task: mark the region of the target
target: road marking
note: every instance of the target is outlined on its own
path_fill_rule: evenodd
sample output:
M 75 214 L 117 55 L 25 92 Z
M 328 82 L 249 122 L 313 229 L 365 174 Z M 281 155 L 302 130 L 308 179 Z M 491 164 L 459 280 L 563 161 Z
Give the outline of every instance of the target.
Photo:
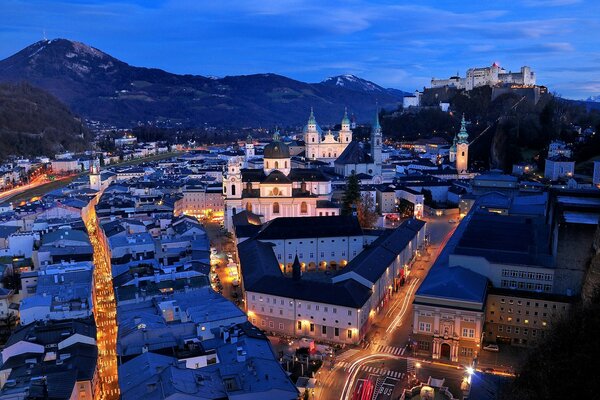
M 351 349 L 344 352 L 337 356 L 336 355 L 336 360 L 339 361 L 343 361 L 354 355 L 360 351 L 361 350 L 355 349 Z

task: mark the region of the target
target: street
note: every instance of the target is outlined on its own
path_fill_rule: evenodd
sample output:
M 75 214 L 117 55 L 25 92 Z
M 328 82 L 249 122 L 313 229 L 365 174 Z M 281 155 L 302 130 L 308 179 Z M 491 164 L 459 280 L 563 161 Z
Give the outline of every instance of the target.
M 110 255 L 95 212 L 96 197 L 88 207 L 87 213 L 82 214 L 94 252 L 93 258 L 94 262 L 94 287 L 93 294 L 95 323 L 96 321 L 98 355 L 97 368 L 99 377 L 96 389 L 99 398 L 110 400 L 119 398 L 118 371 L 116 352 L 116 345 L 118 329 L 116 321 L 116 306 L 112 281 L 112 275 L 110 259 Z
M 429 247 L 419 256 L 413 265 L 409 276 L 404 285 L 393 297 L 390 303 L 375 317 L 375 321 L 364 342 L 364 347 L 347 350 L 341 353 L 317 374 L 318 385 L 315 391 L 315 398 L 320 400 L 337 399 L 349 400 L 360 399 L 385 399 L 398 398 L 404 389 L 414 383 L 416 361 L 410 359 L 406 353 L 406 345 L 412 332 L 412 304 L 415 293 L 442 249 L 457 225 L 447 221 L 453 217 L 432 217 L 425 219 L 428 223 Z M 458 371 L 454 365 L 439 365 L 433 366 L 424 364 L 418 370 L 419 379 L 426 381 L 428 372 L 434 374 L 436 378 L 447 378 L 455 389 L 464 375 L 464 371 Z

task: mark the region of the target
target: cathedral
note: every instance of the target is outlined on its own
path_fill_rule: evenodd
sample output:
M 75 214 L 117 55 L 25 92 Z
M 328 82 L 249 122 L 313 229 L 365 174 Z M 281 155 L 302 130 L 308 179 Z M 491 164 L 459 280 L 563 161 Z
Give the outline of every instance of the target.
M 351 123 L 346 110 L 341 123 L 341 128 L 336 135 L 329 129 L 325 134 L 317 123 L 312 108 L 308 122 L 303 130 L 303 135 L 305 143 L 305 158 L 312 160 L 318 160 L 332 164 L 343 152 L 352 141 L 352 136 Z
M 231 230 L 232 216 L 244 210 L 248 211 L 261 216 L 264 222 L 280 217 L 326 216 L 339 215 L 339 208 L 331 202 L 332 190 L 331 182 L 319 169 L 305 168 L 292 168 L 290 151 L 288 146 L 280 140 L 279 134 L 275 133 L 272 142 L 264 147 L 263 168 L 244 168 L 244 160 L 240 157 L 232 158 L 228 163 L 223 182 L 223 193 L 225 197 L 225 221 L 227 229 Z M 247 155 L 252 152 L 247 151 Z
M 232 216 L 244 210 L 260 216 L 264 223 L 278 217 L 328 216 L 339 215 L 339 207 L 331 202 L 332 186 L 330 178 L 317 168 L 296 168 L 292 166 L 292 155 L 289 147 L 276 131 L 273 137 L 273 141 L 264 147 L 263 153 L 262 168 L 257 168 L 259 159 L 254 158 L 255 152 L 252 138 L 248 137 L 245 146 L 245 157 L 236 157 L 229 160 L 223 179 L 223 194 L 225 198 L 225 222 L 227 229 L 231 230 Z M 341 128 L 335 136 L 330 130 L 326 133 L 320 128 L 311 109 L 309 119 L 303 130 L 304 144 L 304 159 L 320 161 L 334 167 L 335 173 L 346 178 L 353 174 L 366 174 L 372 177 L 374 183 L 381 183 L 382 145 L 382 131 L 377 114 L 374 122 L 369 144 L 352 140 L 351 122 L 346 111 L 341 123 Z

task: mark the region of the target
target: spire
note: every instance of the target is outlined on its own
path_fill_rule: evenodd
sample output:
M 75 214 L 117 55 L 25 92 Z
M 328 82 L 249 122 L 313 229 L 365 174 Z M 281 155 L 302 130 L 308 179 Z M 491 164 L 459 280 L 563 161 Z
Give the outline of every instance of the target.
M 458 138 L 458 143 L 464 144 L 468 144 L 468 134 L 466 128 L 466 121 L 463 112 L 461 123 L 461 127 L 459 132 L 457 136 Z
M 312 105 L 311 107 L 310 115 L 309 117 L 308 124 L 315 124 L 316 126 L 316 119 L 314 115 L 313 109 Z
M 374 124 L 372 130 L 380 132 L 381 130 L 381 126 L 379 120 L 379 107 L 377 106 L 375 118 Z
M 248 135 L 246 139 L 246 143 L 251 144 L 253 142 L 253 138 L 252 138 L 251 134 L 248 134 Z
M 278 129 L 276 127 L 276 129 L 273 135 L 273 141 L 276 142 L 280 141 L 280 133 Z
M 292 267 L 292 278 L 295 280 L 300 280 L 302 275 L 302 268 L 297 254 L 296 254 Z
M 347 113 L 347 107 L 345 107 L 344 115 L 341 124 L 344 125 L 350 125 L 350 120 Z

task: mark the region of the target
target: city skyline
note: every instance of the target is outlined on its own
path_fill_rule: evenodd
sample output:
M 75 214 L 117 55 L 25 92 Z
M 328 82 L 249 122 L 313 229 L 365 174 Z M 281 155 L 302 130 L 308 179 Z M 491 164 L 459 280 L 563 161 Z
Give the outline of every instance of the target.
M 491 6 L 462 2 L 448 6 L 430 0 L 417 5 L 384 1 L 356 1 L 340 4 L 325 4 L 308 1 L 270 1 L 257 4 L 239 1 L 219 5 L 190 2 L 92 1 L 76 0 L 50 4 L 15 1 L 3 7 L 3 41 L 0 45 L 0 58 L 6 58 L 28 45 L 43 38 L 67 38 L 94 46 L 132 65 L 159 68 L 170 72 L 213 76 L 240 75 L 271 72 L 308 82 L 317 82 L 334 75 L 353 74 L 381 85 L 411 91 L 427 86 L 432 77 L 443 78 L 458 73 L 463 76 L 467 68 L 488 66 L 495 62 L 512 71 L 529 64 L 537 73 L 539 83 L 568 98 L 581 99 L 600 94 L 600 73 L 594 65 L 600 60 L 600 52 L 595 49 L 600 23 L 593 18 L 600 5 L 588 1 L 566 0 L 543 1 L 525 0 L 516 5 L 500 2 Z

